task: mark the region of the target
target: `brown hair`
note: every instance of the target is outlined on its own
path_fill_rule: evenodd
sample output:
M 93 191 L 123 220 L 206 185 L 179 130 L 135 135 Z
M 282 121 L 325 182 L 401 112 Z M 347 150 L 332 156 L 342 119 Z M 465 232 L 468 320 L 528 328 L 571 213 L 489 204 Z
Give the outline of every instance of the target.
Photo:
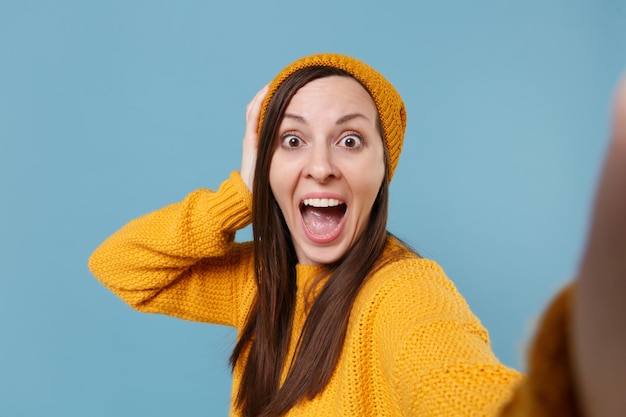
M 282 83 L 269 104 L 261 128 L 253 188 L 253 233 L 255 256 L 255 275 L 258 292 L 244 328 L 230 358 L 233 369 L 238 360 L 246 360 L 236 400 L 244 417 L 281 416 L 301 400 L 313 398 L 322 391 L 329 381 L 341 353 L 351 309 L 362 283 L 380 259 L 387 237 L 386 229 L 388 206 L 388 158 L 385 152 L 385 174 L 364 232 L 351 248 L 335 264 L 326 266 L 324 275 L 330 275 L 312 304 L 298 342 L 298 348 L 282 386 L 279 381 L 286 362 L 292 330 L 296 293 L 296 269 L 297 259 L 287 226 L 269 185 L 269 170 L 275 146 L 275 138 L 287 105 L 299 88 L 316 79 L 336 75 L 352 77 L 347 72 L 333 67 L 316 66 L 300 69 Z

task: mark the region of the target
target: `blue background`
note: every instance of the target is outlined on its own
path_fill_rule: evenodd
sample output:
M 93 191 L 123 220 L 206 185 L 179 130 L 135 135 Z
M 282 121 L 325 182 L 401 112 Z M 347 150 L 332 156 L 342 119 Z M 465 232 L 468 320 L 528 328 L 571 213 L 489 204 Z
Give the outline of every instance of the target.
M 227 414 L 231 378 L 226 362 L 235 337 L 232 329 L 136 313 L 101 286 L 87 270 L 87 257 L 100 242 L 131 218 L 178 200 L 197 187 L 217 187 L 239 163 L 246 104 L 285 64 L 311 52 L 332 51 L 355 55 L 381 71 L 401 91 L 409 113 L 406 144 L 392 187 L 389 229 L 413 245 L 420 253 L 441 263 L 491 333 L 494 350 L 504 363 L 522 369 L 524 351 L 535 320 L 558 287 L 574 274 L 585 234 L 589 205 L 604 150 L 612 91 L 626 63 L 626 1 L 386 1 L 345 0 L 291 1 L 4 1 L 0 1 L 0 410 L 1 416 L 202 416 Z M 247 229 L 238 238 L 251 236 Z

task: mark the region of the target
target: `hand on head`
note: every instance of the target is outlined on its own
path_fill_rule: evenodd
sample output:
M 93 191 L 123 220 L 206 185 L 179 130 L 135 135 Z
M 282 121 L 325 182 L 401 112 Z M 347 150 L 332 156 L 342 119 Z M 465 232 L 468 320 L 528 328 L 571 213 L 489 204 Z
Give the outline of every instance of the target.
M 246 111 L 246 126 L 242 146 L 242 155 L 241 176 L 248 189 L 252 191 L 255 167 L 257 157 L 258 143 L 258 131 L 262 104 L 268 90 L 268 84 L 259 91 L 247 106 Z

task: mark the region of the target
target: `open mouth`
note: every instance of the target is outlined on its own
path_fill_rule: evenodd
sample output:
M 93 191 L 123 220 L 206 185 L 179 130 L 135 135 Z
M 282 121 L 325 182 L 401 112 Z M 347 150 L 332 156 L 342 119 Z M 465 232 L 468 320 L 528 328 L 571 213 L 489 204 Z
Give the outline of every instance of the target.
M 315 240 L 325 240 L 330 238 L 334 238 L 340 229 L 341 223 L 347 208 L 346 204 L 342 201 L 332 198 L 308 198 L 302 202 L 300 208 L 305 227 L 308 232 L 309 236 Z

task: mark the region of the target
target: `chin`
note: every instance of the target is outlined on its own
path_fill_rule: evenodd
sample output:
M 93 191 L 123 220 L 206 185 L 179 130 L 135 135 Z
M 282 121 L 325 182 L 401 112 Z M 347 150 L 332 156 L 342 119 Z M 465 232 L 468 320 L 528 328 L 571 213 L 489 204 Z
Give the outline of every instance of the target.
M 308 251 L 304 251 L 303 256 L 305 262 L 301 262 L 301 263 L 321 266 L 333 264 L 339 260 L 344 256 L 348 249 L 346 248 L 338 248 L 315 248 Z

